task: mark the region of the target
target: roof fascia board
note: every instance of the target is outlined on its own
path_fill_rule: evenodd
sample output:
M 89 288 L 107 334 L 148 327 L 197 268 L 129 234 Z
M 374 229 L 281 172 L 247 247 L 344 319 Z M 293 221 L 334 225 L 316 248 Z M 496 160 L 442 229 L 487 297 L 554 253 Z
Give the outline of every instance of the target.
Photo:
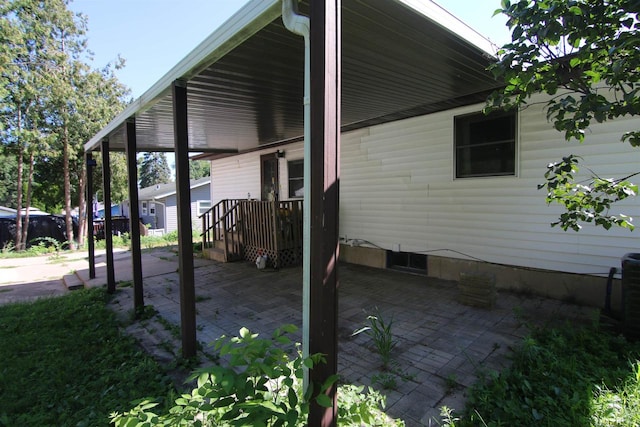
M 452 14 L 434 1 L 430 0 L 394 0 L 397 2 L 416 11 L 443 28 L 461 38 L 481 50 L 490 57 L 496 57 L 498 47 L 484 36 Z
M 127 119 L 147 110 L 170 92 L 171 85 L 175 80 L 192 78 L 196 74 L 212 64 L 278 17 L 281 13 L 280 0 L 254 0 L 249 2 L 216 30 L 142 95 L 134 101 L 130 105 L 84 145 L 85 152 L 93 150 L 114 131 L 118 129 Z

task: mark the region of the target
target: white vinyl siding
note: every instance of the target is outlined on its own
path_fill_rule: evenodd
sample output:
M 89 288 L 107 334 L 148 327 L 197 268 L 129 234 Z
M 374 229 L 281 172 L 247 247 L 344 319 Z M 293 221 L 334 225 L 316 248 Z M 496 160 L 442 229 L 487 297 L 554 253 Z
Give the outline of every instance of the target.
M 547 164 L 571 153 L 584 157 L 587 164 L 602 176 L 623 177 L 636 171 L 640 160 L 640 151 L 618 141 L 623 131 L 637 128 L 637 120 L 625 119 L 591 127 L 585 144 L 569 143 L 547 121 L 541 106 L 531 106 L 519 113 L 516 148 L 516 176 L 487 177 L 454 179 L 454 155 L 453 132 L 454 116 L 479 111 L 484 105 L 476 105 L 371 127 L 341 135 L 340 235 L 349 239 L 359 239 L 389 250 L 399 243 L 401 251 L 466 259 L 460 254 L 494 263 L 588 274 L 606 274 L 610 267 L 619 267 L 622 255 L 637 250 L 637 232 L 619 229 L 605 230 L 587 225 L 578 233 L 550 227 L 561 211 L 559 206 L 545 204 L 545 190 L 537 190 L 537 185 L 543 182 Z M 255 198 L 259 193 L 259 156 L 269 151 L 265 150 L 214 161 L 212 167 L 212 203 L 224 198 L 244 198 L 249 191 Z M 302 157 L 302 143 L 284 146 L 287 161 Z M 640 211 L 640 199 L 634 198 L 623 203 L 624 211 L 631 214 Z M 280 163 L 281 194 L 288 194 L 286 163 Z
M 212 170 L 211 200 L 213 205 L 224 199 L 245 199 L 249 195 L 254 199 L 260 199 L 260 155 L 276 151 L 272 148 L 261 151 L 249 153 L 217 160 L 212 162 Z M 287 162 L 289 161 L 303 158 L 303 144 L 299 142 L 288 145 L 284 148 L 285 158 L 279 158 L 280 189 L 281 199 L 285 200 L 289 192 Z

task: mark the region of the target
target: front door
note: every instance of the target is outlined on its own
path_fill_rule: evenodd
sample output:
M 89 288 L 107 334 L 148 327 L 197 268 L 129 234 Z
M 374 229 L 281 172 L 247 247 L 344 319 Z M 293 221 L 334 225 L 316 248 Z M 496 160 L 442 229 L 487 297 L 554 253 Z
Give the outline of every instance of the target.
M 278 163 L 278 159 L 275 152 L 271 154 L 263 155 L 261 157 L 261 201 L 279 201 L 279 184 Z

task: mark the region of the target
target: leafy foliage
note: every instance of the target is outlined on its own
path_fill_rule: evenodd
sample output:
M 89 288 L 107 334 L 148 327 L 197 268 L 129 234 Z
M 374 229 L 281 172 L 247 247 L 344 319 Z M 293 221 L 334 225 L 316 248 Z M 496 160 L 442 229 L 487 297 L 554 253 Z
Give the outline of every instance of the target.
M 588 184 L 572 182 L 579 170 L 577 156 L 569 155 L 558 162 L 548 165 L 545 175 L 546 183 L 539 185 L 539 189 L 546 187 L 548 191 L 547 198 L 548 203 L 555 202 L 564 205 L 565 211 L 553 225 L 559 225 L 565 230 L 570 228 L 578 232 L 581 227 L 580 222 L 594 223 L 608 230 L 614 225 L 630 229 L 634 228 L 630 218 L 624 214 L 614 215 L 609 212 L 613 204 L 628 197 L 637 195 L 638 186 L 628 181 L 628 177 L 620 179 L 604 179 L 594 176 Z
M 15 156 L 5 155 L 0 152 L 0 205 L 13 208 L 17 207 L 16 200 L 17 188 L 16 184 L 17 162 Z
M 303 368 L 312 368 L 323 361 L 321 354 L 303 358 L 298 350 L 292 359 L 288 353 L 294 348 L 287 334 L 295 331 L 295 325 L 286 325 L 274 332 L 270 339 L 262 339 L 245 328 L 241 329 L 238 336 L 233 338 L 221 337 L 213 345 L 227 365 L 217 365 L 196 371 L 192 379 L 197 380 L 197 387 L 189 394 L 184 394 L 175 401 L 175 405 L 162 415 L 154 411 L 158 404 L 148 399 L 140 402 L 129 412 L 112 414 L 112 421 L 116 427 L 143 426 L 215 425 L 220 426 L 304 426 L 309 409 L 309 399 L 315 394 L 311 387 L 305 396 L 302 388 Z M 340 425 L 359 426 L 404 425 L 401 421 L 389 420 L 379 408 L 384 404 L 384 397 L 372 390 L 363 394 L 364 387 L 344 386 L 338 393 L 338 412 Z M 333 377 L 318 387 L 314 399 L 324 407 L 331 404 L 322 399 L 327 396 L 322 392 L 334 385 L 337 378 Z
M 637 47 L 640 43 L 640 22 L 638 18 L 639 0 L 571 0 L 513 1 L 503 0 L 501 8 L 495 12 L 508 16 L 507 24 L 512 31 L 512 40 L 498 52 L 499 60 L 489 68 L 496 77 L 505 83 L 505 87 L 491 95 L 487 102 L 487 110 L 527 106 L 532 96 L 542 92 L 551 98 L 546 104 L 547 117 L 558 131 L 563 132 L 566 140 L 585 141 L 585 132 L 592 124 L 627 116 L 637 116 L 640 112 L 640 51 Z M 565 229 L 579 229 L 576 225 L 583 217 L 607 228 L 613 225 L 621 225 L 629 228 L 631 218 L 609 217 L 602 207 L 619 200 L 620 190 L 624 193 L 632 186 L 624 182 L 622 191 L 619 183 L 627 179 L 601 179 L 596 177 L 590 182 L 577 184 L 566 175 L 558 178 L 563 185 L 548 187 L 557 181 L 549 178 L 541 187 L 549 191 L 547 201 L 564 204 L 570 213 L 561 217 L 557 223 Z M 640 129 L 624 132 L 620 139 L 640 147 Z M 577 202 L 584 216 L 571 213 Z M 550 168 L 549 174 L 565 170 L 561 168 Z M 579 160 L 573 156 L 571 163 L 575 167 Z
M 109 154 L 109 160 L 111 176 L 111 197 L 112 203 L 120 203 L 128 199 L 128 180 L 126 158 L 124 153 L 113 152 Z M 103 179 L 102 156 L 99 156 L 95 159 L 97 164 L 95 170 L 93 192 L 101 201 L 104 200 L 103 193 Z
M 154 152 L 144 153 L 139 165 L 139 184 L 140 188 L 145 188 L 154 185 L 167 183 L 171 182 L 171 171 L 164 153 Z
M 211 162 L 204 160 L 193 160 L 189 162 L 189 179 L 196 180 L 210 175 Z
M 622 338 L 600 330 L 596 327 L 575 328 L 568 325 L 560 329 L 538 329 L 524 339 L 521 345 L 514 353 L 512 366 L 501 373 L 492 372 L 484 375 L 470 390 L 465 415 L 455 417 L 450 409 L 442 410 L 444 425 L 476 426 L 481 425 L 493 426 L 506 425 L 531 426 L 547 425 L 635 425 L 640 415 L 640 394 L 636 393 L 640 386 L 637 361 L 640 356 L 640 345 L 627 342 Z M 618 420 L 609 424 L 605 420 Z
M 17 303 L 0 307 L 0 359 L 3 363 L 0 372 L 0 426 L 109 426 L 108 416 L 111 411 L 125 409 L 131 400 L 143 395 L 168 395 L 173 386 L 161 368 L 147 355 L 142 352 L 133 338 L 123 335 L 113 312 L 106 307 L 109 296 L 104 289 L 79 290 L 61 297 L 43 299 L 30 303 Z
M 83 144 L 123 108 L 128 91 L 117 79 L 114 70 L 123 65 L 120 60 L 101 69 L 93 69 L 82 60 L 91 58 L 84 38 L 87 21 L 85 16 L 72 14 L 64 0 L 37 1 L 33 0 L 0 0 L 0 38 L 3 42 L 0 51 L 0 111 L 2 115 L 0 130 L 0 141 L 2 152 L 17 159 L 17 166 L 14 176 L 16 192 L 14 206 L 27 208 L 33 203 L 53 211 L 65 208 L 67 235 L 72 237 L 71 205 L 84 206 L 85 177 Z M 22 249 L 27 235 L 21 232 L 19 220 L 16 247 Z M 80 221 L 85 221 L 81 210 Z

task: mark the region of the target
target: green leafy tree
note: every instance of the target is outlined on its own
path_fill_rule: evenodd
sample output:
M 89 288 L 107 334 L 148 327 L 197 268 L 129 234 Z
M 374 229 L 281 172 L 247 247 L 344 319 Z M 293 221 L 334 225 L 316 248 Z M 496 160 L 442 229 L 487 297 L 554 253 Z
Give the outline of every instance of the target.
M 189 162 L 190 167 L 189 170 L 190 179 L 195 180 L 206 177 L 206 176 L 210 176 L 210 170 L 211 164 L 209 161 L 199 160 L 193 160 Z
M 154 152 L 144 153 L 139 165 L 139 185 L 142 189 L 156 184 L 171 183 L 171 171 L 164 153 Z
M 16 206 L 16 196 L 17 192 L 16 179 L 15 179 L 17 172 L 17 161 L 15 157 L 10 155 L 0 154 L 0 205 L 15 208 Z
M 83 158 L 83 144 L 123 108 L 127 89 L 117 81 L 114 72 L 122 63 L 110 64 L 101 70 L 93 69 L 83 61 L 91 58 L 84 37 L 87 22 L 85 16 L 72 14 L 64 0 L 0 0 L 0 39 L 4 42 L 0 50 L 0 103 L 3 121 L 1 140 L 5 152 L 17 158 L 16 182 L 16 206 L 29 208 L 33 194 L 35 203 L 53 208 L 47 210 L 56 211 L 64 207 L 67 233 L 71 245 L 73 237 L 71 207 L 75 204 L 81 207 L 80 217 L 81 227 L 84 220 L 86 173 Z M 26 230 L 18 230 L 17 248 L 23 247 L 26 239 Z M 17 226 L 21 225 L 20 212 L 17 217 Z
M 490 67 L 496 77 L 505 82 L 505 87 L 488 98 L 487 110 L 502 108 L 522 108 L 527 106 L 533 95 L 540 93 L 551 95 L 545 106 L 547 117 L 557 131 L 563 132 L 566 140 L 584 141 L 586 131 L 591 125 L 626 116 L 640 115 L 640 23 L 638 19 L 640 0 L 528 0 L 514 1 L 502 0 L 501 7 L 495 12 L 508 16 L 507 26 L 512 30 L 512 40 L 498 52 L 499 60 Z M 556 202 L 564 206 L 565 211 L 553 225 L 578 231 L 584 222 L 596 224 L 608 229 L 614 225 L 633 229 L 630 216 L 611 214 L 610 209 L 614 203 L 637 194 L 638 188 L 628 180 L 634 175 L 615 178 L 601 178 L 594 173 L 587 181 L 576 181 L 581 157 L 570 155 L 549 165 L 542 188 L 547 189 L 547 202 Z M 640 146 L 640 129 L 621 134 L 619 138 L 635 147 Z
M 126 157 L 124 153 L 117 153 L 110 153 L 111 190 L 111 195 L 112 203 L 120 203 L 128 199 L 128 181 Z M 103 192 L 102 169 L 102 157 L 98 155 L 93 157 L 95 158 L 97 164 L 95 169 L 93 193 L 100 201 L 104 200 Z
M 31 198 L 31 179 L 33 172 L 33 163 L 41 148 L 50 142 L 51 138 L 47 131 L 47 104 L 51 97 L 51 83 L 48 77 L 59 68 L 59 57 L 55 48 L 52 33 L 56 32 L 55 28 L 65 25 L 65 18 L 58 13 L 60 5 L 54 2 L 46 8 L 38 3 L 26 1 L 22 2 L 4 0 L 0 2 L 0 35 L 3 47 L 1 51 L 0 73 L 2 85 L 0 105 L 3 122 L 1 138 L 5 153 L 15 156 L 17 161 L 16 182 L 16 248 L 24 249 L 26 232 L 22 227 L 22 216 L 20 208 L 25 207 L 27 213 L 24 223 L 28 222 L 28 214 Z M 28 173 L 25 198 L 23 183 L 25 167 L 25 159 L 28 159 Z

